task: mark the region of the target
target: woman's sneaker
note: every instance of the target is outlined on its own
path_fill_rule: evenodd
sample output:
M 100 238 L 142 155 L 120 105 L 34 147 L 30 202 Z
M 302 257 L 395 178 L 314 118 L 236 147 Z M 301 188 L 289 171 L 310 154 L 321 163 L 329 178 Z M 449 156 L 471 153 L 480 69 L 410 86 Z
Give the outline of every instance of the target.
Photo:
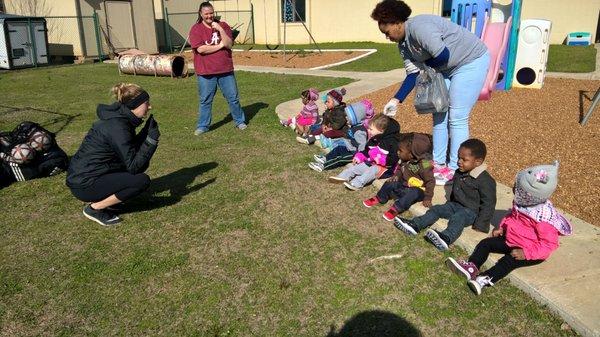
M 321 172 L 325 169 L 324 168 L 323 164 L 316 162 L 312 162 L 308 164 L 309 168 L 310 168 L 315 171 L 320 172 Z
M 483 287 L 492 286 L 494 285 L 491 280 L 492 279 L 488 276 L 477 276 L 474 280 L 470 280 L 468 281 L 468 285 L 471 290 L 478 295 L 481 295 Z
M 406 234 L 410 236 L 416 236 L 418 232 L 418 231 L 412 220 L 400 217 L 395 217 L 394 220 L 394 224 L 396 228 L 400 230 Z
M 122 221 L 119 217 L 112 213 L 105 210 L 96 210 L 91 207 L 91 204 L 89 204 L 84 207 L 83 211 L 83 215 L 87 218 L 96 222 L 104 226 L 112 226 L 117 224 Z
M 449 170 L 447 170 L 449 171 L 443 174 L 439 174 L 436 178 L 436 176 L 434 176 L 436 181 L 436 185 L 440 186 L 449 185 L 453 183 L 454 174 L 455 173 Z
M 370 208 L 376 205 L 380 204 L 379 200 L 376 195 L 375 197 L 372 197 L 363 201 L 363 205 L 368 208 Z
M 479 273 L 479 270 L 473 262 L 469 262 L 462 260 L 457 261 L 450 256 L 445 263 L 448 268 L 453 272 L 458 275 L 466 277 L 467 281 L 475 279 Z
M 442 238 L 438 232 L 432 229 L 427 229 L 427 230 L 425 234 L 425 238 L 436 247 L 439 251 L 444 251 L 448 250 L 449 247 L 447 242 Z
M 319 154 L 315 154 L 313 157 L 316 162 L 318 163 L 325 164 L 326 161 L 326 157 L 323 155 Z

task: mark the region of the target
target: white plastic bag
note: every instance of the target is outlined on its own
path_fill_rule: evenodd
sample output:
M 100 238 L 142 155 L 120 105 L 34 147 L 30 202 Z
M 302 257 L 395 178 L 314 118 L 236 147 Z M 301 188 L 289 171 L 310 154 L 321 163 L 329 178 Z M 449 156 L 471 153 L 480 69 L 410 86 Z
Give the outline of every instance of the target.
M 417 112 L 422 114 L 429 113 L 438 113 L 447 111 L 449 106 L 449 96 L 443 75 L 427 65 L 424 70 L 421 71 L 416 80 L 416 91 L 414 105 Z

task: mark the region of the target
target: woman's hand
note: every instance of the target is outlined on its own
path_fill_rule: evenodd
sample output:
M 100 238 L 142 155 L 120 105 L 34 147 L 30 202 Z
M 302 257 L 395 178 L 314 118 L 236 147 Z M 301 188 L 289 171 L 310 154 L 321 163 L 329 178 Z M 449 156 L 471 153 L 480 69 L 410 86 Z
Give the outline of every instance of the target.
M 393 98 L 384 106 L 383 113 L 385 115 L 391 117 L 395 117 L 398 108 L 399 100 L 395 98 Z

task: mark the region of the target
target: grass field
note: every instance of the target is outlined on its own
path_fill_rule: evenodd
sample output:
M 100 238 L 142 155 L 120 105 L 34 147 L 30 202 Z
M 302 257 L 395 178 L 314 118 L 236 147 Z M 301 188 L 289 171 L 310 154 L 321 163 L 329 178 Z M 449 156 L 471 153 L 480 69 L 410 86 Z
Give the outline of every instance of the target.
M 113 228 L 104 228 L 80 215 L 83 204 L 75 199 L 64 185 L 64 175 L 14 184 L 1 190 L 0 263 L 0 335 L 5 336 L 113 336 L 433 336 L 437 335 L 552 336 L 573 335 L 560 329 L 562 321 L 504 280 L 476 298 L 461 279 L 444 269 L 444 257 L 465 255 L 456 247 L 446 255 L 438 253 L 421 239 L 408 239 L 380 217 L 385 208 L 365 209 L 360 202 L 375 191 L 368 189 L 352 193 L 327 184 L 324 175 L 309 170 L 306 165 L 317 149 L 296 144 L 290 130 L 281 128 L 273 111 L 279 103 L 297 98 L 302 89 L 312 86 L 323 89 L 345 84 L 349 80 L 237 72 L 241 96 L 250 124 L 246 131 L 236 130 L 226 116 L 226 104 L 219 94 L 214 104 L 214 130 L 197 138 L 193 136 L 197 108 L 196 79 L 118 76 L 115 65 L 99 64 L 35 69 L 3 73 L 0 77 L 0 130 L 10 129 L 20 120 L 33 119 L 58 132 L 58 143 L 72 156 L 95 117 L 95 104 L 110 101 L 107 90 L 118 81 L 138 83 L 148 90 L 162 136 L 148 173 L 154 179 L 148 192 L 127 205 L 123 223 Z M 400 254 L 398 259 L 372 261 L 379 256 Z
M 391 70 L 403 67 L 403 63 L 396 44 L 390 43 L 356 42 L 342 42 L 340 43 L 320 43 L 319 47 L 323 49 L 364 49 L 368 48 L 377 49 L 378 52 L 359 60 L 346 64 L 330 68 L 332 70 L 357 71 L 368 71 L 375 72 Z M 548 58 L 547 71 L 554 72 L 572 72 L 576 73 L 587 72 L 591 72 L 595 70 L 596 49 L 592 46 L 587 47 L 559 45 L 551 45 Z M 287 45 L 287 49 L 315 49 L 314 45 Z M 265 45 L 241 45 L 237 48 L 246 49 L 265 49 Z M 279 46 L 277 50 L 282 50 L 283 46 Z

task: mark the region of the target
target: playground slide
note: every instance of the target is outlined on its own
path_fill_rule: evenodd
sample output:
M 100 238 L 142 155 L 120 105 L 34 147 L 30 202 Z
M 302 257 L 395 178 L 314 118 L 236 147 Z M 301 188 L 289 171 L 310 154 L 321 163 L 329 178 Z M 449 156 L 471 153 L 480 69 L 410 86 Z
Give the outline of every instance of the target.
M 506 51 L 507 41 L 510 35 L 512 17 L 509 17 L 506 23 L 490 23 L 488 18 L 486 18 L 481 38 L 486 46 L 487 46 L 490 54 L 490 65 L 485 82 L 479 97 L 479 100 L 489 100 L 497 82 L 500 66 Z

